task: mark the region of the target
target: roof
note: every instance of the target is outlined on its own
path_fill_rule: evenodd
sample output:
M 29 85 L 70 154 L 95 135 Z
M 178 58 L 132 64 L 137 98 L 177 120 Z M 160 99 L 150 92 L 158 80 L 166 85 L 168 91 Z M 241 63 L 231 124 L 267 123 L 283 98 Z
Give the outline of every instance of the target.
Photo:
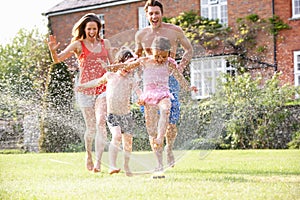
M 106 7 L 118 5 L 142 1 L 140 0 L 63 0 L 63 1 L 54 6 L 43 13 L 41 14 L 48 16 L 58 15 L 62 14 L 75 12 L 84 10 L 88 10 L 97 8 L 101 8 Z

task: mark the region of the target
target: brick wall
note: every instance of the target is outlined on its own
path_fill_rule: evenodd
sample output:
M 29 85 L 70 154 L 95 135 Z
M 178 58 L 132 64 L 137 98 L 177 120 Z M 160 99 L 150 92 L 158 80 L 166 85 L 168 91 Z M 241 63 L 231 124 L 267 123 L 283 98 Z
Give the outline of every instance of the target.
M 105 37 L 111 40 L 112 46 L 118 46 L 126 41 L 134 42 L 134 34 L 138 27 L 138 7 L 144 7 L 144 1 L 134 3 L 87 11 L 83 12 L 79 12 L 56 16 L 50 17 L 49 20 L 52 25 L 52 30 L 57 39 L 61 44 L 60 49 L 64 49 L 70 42 L 71 38 L 71 31 L 74 24 L 79 19 L 85 14 L 89 12 L 93 12 L 97 14 L 104 14 L 105 20 Z M 283 83 L 289 82 L 293 84 L 293 50 L 300 50 L 300 41 L 294 38 L 299 38 L 300 28 L 300 20 L 289 20 L 291 17 L 291 0 L 275 0 L 275 14 L 277 15 L 292 27 L 292 30 L 281 31 L 277 39 L 277 52 L 278 70 L 283 72 L 281 78 Z M 272 17 L 272 0 L 228 0 L 228 17 L 229 25 L 232 26 L 236 21 L 236 19 L 252 14 L 258 14 L 262 18 L 268 19 L 268 18 Z M 194 10 L 200 13 L 200 0 L 161 0 L 164 5 L 164 16 L 169 17 L 173 17 L 184 11 Z M 274 63 L 274 56 L 273 39 L 264 35 L 260 35 L 258 40 L 268 47 L 268 52 L 265 62 L 272 64 Z M 67 64 L 74 65 L 74 58 L 67 60 Z
M 281 77 L 282 82 L 286 83 L 289 82 L 294 84 L 294 78 L 293 73 L 294 75 L 293 52 L 300 50 L 300 19 L 296 20 L 291 20 L 292 14 L 292 0 L 285 1 L 279 0 L 275 0 L 276 4 L 275 9 L 275 14 L 279 16 L 286 23 L 292 28 L 288 30 L 281 31 L 278 37 L 278 46 L 277 50 L 278 64 L 278 69 L 283 73 Z
M 129 41 L 134 42 L 134 35 L 138 27 L 138 7 L 143 7 L 145 3 L 144 1 L 128 4 L 99 9 L 96 9 L 88 11 L 71 13 L 63 15 L 53 16 L 49 18 L 51 25 L 52 33 L 57 37 L 57 41 L 61 43 L 59 50 L 63 50 L 70 42 L 72 38 L 71 32 L 74 24 L 85 14 L 89 12 L 93 12 L 97 14 L 104 14 L 105 24 L 105 38 L 109 39 L 113 46 L 119 46 L 125 43 L 123 41 Z M 198 10 L 199 13 L 199 0 L 163 0 L 164 8 L 164 15 L 167 17 L 177 16 L 181 11 Z M 74 56 L 65 62 L 70 66 L 76 65 L 76 60 Z

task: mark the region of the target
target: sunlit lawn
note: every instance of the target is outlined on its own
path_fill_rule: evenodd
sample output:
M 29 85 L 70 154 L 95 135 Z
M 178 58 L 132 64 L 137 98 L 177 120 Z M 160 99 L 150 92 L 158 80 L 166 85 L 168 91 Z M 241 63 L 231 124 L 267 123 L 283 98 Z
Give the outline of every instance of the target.
M 0 199 L 76 199 L 152 199 L 218 199 L 222 200 L 243 199 L 268 199 L 272 200 L 279 199 L 293 200 L 300 199 L 300 150 L 251 150 L 221 151 L 213 150 L 205 158 L 201 157 L 199 151 L 187 151 L 174 168 L 167 171 L 165 179 L 155 180 L 151 179 L 149 174 L 138 175 L 131 177 L 127 177 L 122 173 L 114 175 L 108 175 L 107 168 L 103 167 L 103 172 L 98 174 L 86 171 L 84 165 L 84 153 L 35 154 L 0 154 Z

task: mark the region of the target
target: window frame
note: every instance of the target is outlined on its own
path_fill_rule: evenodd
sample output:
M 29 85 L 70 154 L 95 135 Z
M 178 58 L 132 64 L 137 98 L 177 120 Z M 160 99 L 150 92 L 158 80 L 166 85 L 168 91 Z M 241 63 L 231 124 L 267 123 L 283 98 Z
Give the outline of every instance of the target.
M 200 3 L 201 7 L 200 11 L 201 16 L 206 18 L 215 20 L 218 19 L 220 23 L 226 26 L 228 23 L 228 11 L 227 0 L 200 0 Z M 225 10 L 226 14 L 224 16 L 224 12 Z
M 211 97 L 211 95 L 215 93 L 218 85 L 218 81 L 221 75 L 222 74 L 227 73 L 234 75 L 236 70 L 233 66 L 229 64 L 229 61 L 232 56 L 217 56 L 213 57 L 207 57 L 195 58 L 191 60 L 190 68 L 191 78 L 191 85 L 195 86 L 200 90 L 196 93 L 192 93 L 192 99 L 198 99 L 198 100 L 207 98 Z M 206 76 L 209 75 L 211 76 Z
M 105 23 L 104 14 L 98 14 L 98 16 L 100 20 L 101 24 L 101 28 L 100 33 L 101 38 L 105 38 Z
M 300 18 L 300 0 L 292 0 L 292 18 Z M 296 14 L 296 6 L 295 8 L 296 4 L 295 6 L 296 3 L 294 2 L 298 1 L 298 8 L 297 6 L 298 11 Z
M 295 51 L 293 52 L 294 56 L 294 60 L 293 58 L 294 62 L 293 62 L 294 64 L 294 85 L 296 86 L 300 86 L 300 49 L 299 51 Z
M 148 26 L 149 24 L 149 22 L 147 18 L 146 13 L 144 9 L 144 7 L 138 7 L 138 26 L 139 30 L 140 30 Z

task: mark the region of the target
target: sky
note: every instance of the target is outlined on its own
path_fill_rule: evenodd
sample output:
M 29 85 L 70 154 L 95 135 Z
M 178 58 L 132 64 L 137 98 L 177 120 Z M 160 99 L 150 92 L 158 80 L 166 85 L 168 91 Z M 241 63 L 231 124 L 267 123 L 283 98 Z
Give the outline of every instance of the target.
M 43 13 L 57 4 L 64 0 L 10 0 L 1 5 L 2 8 L 0 14 L 0 44 L 6 44 L 10 42 L 15 36 L 20 29 L 23 28 L 30 30 L 37 27 L 41 33 L 47 33 L 47 18 L 40 13 Z

